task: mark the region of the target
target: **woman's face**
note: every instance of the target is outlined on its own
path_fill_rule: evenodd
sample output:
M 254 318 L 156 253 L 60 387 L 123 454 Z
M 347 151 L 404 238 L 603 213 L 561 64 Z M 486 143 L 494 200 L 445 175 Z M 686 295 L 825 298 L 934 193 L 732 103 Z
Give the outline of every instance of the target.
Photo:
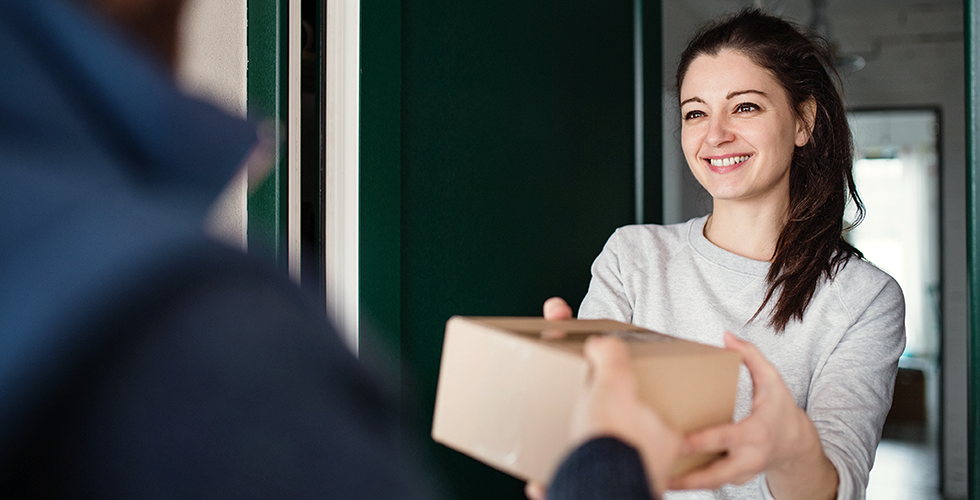
M 810 129 L 801 121 L 797 119 L 787 93 L 773 76 L 742 53 L 731 50 L 721 50 L 716 56 L 700 55 L 691 62 L 680 89 L 682 121 L 682 148 L 692 173 L 718 204 L 720 200 L 788 203 L 789 189 L 789 174 L 794 148 L 807 143 Z

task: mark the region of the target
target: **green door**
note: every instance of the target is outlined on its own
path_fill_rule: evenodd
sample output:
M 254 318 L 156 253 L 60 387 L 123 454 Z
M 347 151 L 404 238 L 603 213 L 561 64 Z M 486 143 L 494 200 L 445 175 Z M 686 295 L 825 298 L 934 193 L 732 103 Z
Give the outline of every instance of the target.
M 258 187 L 249 193 L 247 227 L 249 251 L 274 261 L 278 266 L 285 268 L 287 264 L 287 181 L 286 132 L 288 87 L 286 83 L 288 75 L 288 0 L 248 0 L 248 17 L 247 43 L 248 49 L 247 91 L 248 113 L 251 119 L 267 121 L 279 125 L 270 127 L 274 143 L 278 146 L 273 152 L 273 165 L 268 175 Z
M 404 413 L 414 436 L 429 451 L 454 499 L 524 499 L 522 483 L 431 441 L 429 434 L 445 321 L 452 315 L 539 315 L 542 302 L 551 295 L 564 295 L 575 308 L 587 291 L 591 263 L 614 228 L 636 221 L 635 111 L 634 14 L 640 3 L 628 0 L 601 3 L 572 0 L 461 2 L 457 0 L 384 1 L 361 4 L 361 111 L 360 274 L 362 325 L 376 326 L 375 338 L 362 329 L 360 352 L 368 361 L 386 360 L 399 368 Z M 646 162 L 644 177 L 645 220 L 658 223 L 660 216 L 660 82 L 659 2 L 648 2 L 640 19 L 647 29 L 643 51 L 647 70 L 641 87 L 650 88 L 643 108 Z

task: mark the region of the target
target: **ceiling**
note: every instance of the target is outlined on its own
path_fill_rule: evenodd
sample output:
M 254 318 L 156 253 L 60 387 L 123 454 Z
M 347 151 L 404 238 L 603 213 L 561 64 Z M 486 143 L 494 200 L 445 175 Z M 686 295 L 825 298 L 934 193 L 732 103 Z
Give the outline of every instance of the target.
M 766 10 L 803 25 L 813 25 L 816 13 L 823 13 L 825 35 L 841 55 L 860 57 L 865 63 L 859 70 L 843 68 L 845 96 L 852 107 L 936 106 L 944 108 L 962 107 L 963 94 L 964 34 L 963 2 L 956 0 L 663 0 L 663 71 L 665 83 L 669 83 L 675 69 L 676 60 L 691 33 L 706 20 L 750 6 L 761 6 Z

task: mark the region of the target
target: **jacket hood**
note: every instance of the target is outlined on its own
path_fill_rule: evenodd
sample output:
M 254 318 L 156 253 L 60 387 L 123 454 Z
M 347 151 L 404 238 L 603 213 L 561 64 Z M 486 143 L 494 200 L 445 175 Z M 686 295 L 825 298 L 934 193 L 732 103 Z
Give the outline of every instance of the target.
M 0 0 L 0 237 L 0 447 L 11 422 L 49 380 L 56 380 L 62 367 L 93 343 L 83 326 L 135 290 L 149 277 L 188 255 L 190 248 L 204 239 L 202 226 L 206 211 L 250 151 L 256 139 L 253 125 L 179 92 L 166 68 L 74 3 L 57 0 Z

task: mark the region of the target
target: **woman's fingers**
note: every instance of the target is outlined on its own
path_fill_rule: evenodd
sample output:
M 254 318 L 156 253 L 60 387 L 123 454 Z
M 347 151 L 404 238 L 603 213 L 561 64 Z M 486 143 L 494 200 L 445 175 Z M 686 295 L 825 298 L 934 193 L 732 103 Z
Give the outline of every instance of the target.
M 669 485 L 669 489 L 716 489 L 725 484 L 741 484 L 751 479 L 757 474 L 752 468 L 748 468 L 742 459 L 730 456 L 725 456 L 715 461 L 703 469 L 699 469 L 688 474 L 672 478 Z
M 543 484 L 533 481 L 529 481 L 525 487 L 525 494 L 529 500 L 546 500 L 547 490 Z
M 551 297 L 544 302 L 543 307 L 543 315 L 546 320 L 563 320 L 572 319 L 573 315 L 572 310 L 565 300 L 560 297 Z
M 711 453 L 724 452 L 735 446 L 738 439 L 740 430 L 736 424 L 723 424 L 694 433 L 686 437 L 682 453 L 686 454 L 697 453 Z
M 770 363 L 754 344 L 739 339 L 730 332 L 725 332 L 724 337 L 725 347 L 741 354 L 744 362 L 752 377 L 754 389 L 758 389 L 759 384 L 771 383 L 777 380 L 781 381 L 781 377 L 774 365 Z
M 676 478 L 671 481 L 671 487 L 678 489 L 715 489 L 726 483 L 741 484 L 755 476 L 765 466 L 765 441 L 757 430 L 752 427 L 754 423 L 745 421 L 737 424 L 724 424 L 689 435 L 685 440 L 684 454 L 723 453 L 722 457 L 716 460 L 706 467 Z
M 723 457 L 703 469 L 675 479 L 671 483 L 672 488 L 691 489 L 713 489 L 727 483 L 738 484 L 744 483 L 766 468 L 777 457 L 773 454 L 786 446 L 783 426 L 792 424 L 794 415 L 789 413 L 798 410 L 778 371 L 752 343 L 740 340 L 727 331 L 724 340 L 727 348 L 741 354 L 753 380 L 753 404 L 752 413 L 739 423 L 716 426 L 693 434 L 686 438 L 684 453 L 724 453 Z
M 543 307 L 543 315 L 545 320 L 558 321 L 572 319 L 572 310 L 565 300 L 560 297 L 551 297 L 544 302 Z M 551 340 L 563 339 L 567 334 L 565 330 L 551 329 L 546 329 L 541 332 L 542 339 Z

